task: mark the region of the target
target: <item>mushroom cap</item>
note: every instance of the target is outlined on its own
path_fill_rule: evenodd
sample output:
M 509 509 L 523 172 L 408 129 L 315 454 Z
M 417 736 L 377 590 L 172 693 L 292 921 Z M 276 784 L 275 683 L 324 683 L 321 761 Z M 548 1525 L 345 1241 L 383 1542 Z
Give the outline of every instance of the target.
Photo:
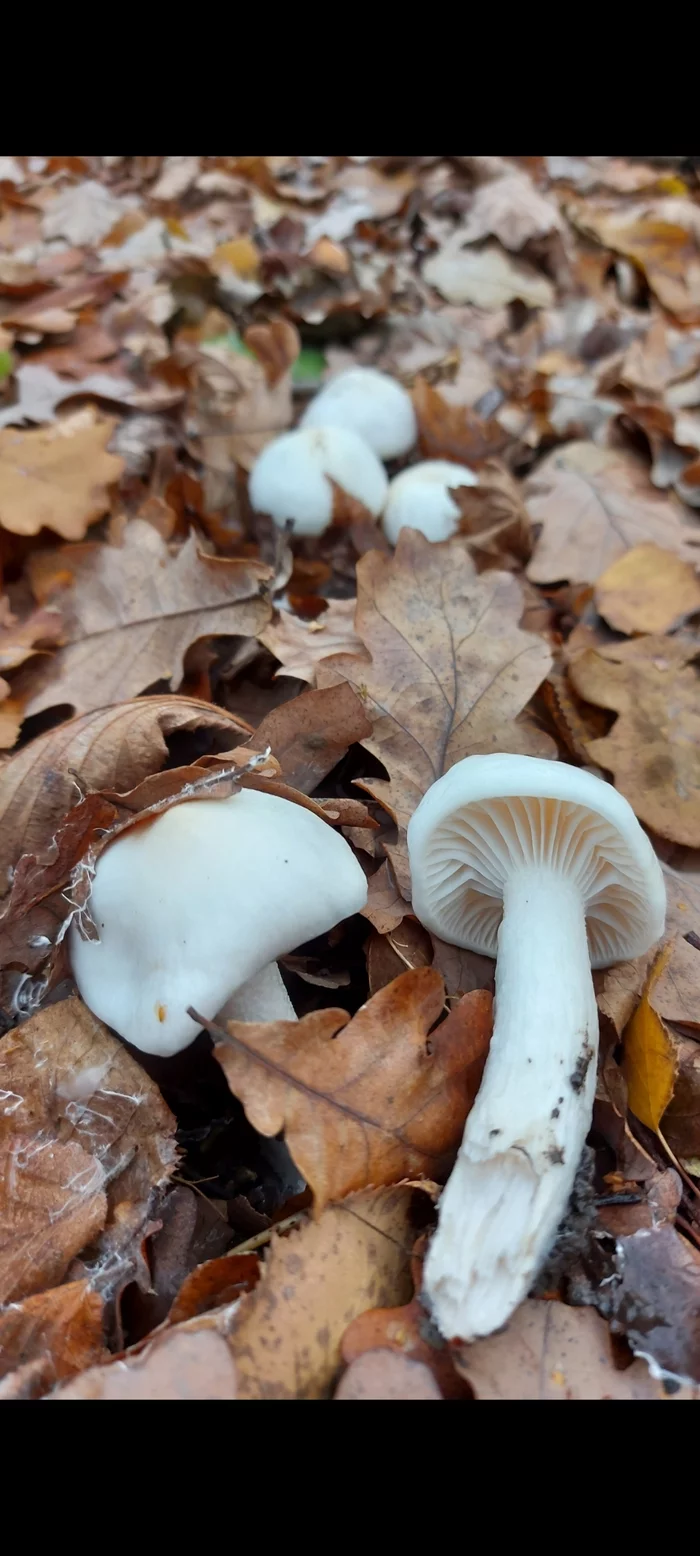
M 269 515 L 281 529 L 291 519 L 295 533 L 302 535 L 321 534 L 331 522 L 333 514 L 333 491 L 331 480 L 352 497 L 364 504 L 373 516 L 378 516 L 385 501 L 388 483 L 384 469 L 374 452 L 355 432 L 337 427 L 307 427 L 283 434 L 265 447 L 253 467 L 250 478 L 249 493 L 253 509 Z
M 190 1044 L 199 1028 L 185 1013 L 190 1005 L 207 1018 L 213 1018 L 228 998 L 267 964 L 311 938 L 326 931 L 364 906 L 367 894 L 366 876 L 345 839 L 316 815 L 292 802 L 266 793 L 244 789 L 227 799 L 194 801 L 174 806 L 149 824 L 129 830 L 104 851 L 97 864 L 90 905 L 100 942 L 84 941 L 74 923 L 69 934 L 73 974 L 81 996 L 93 1012 L 133 1045 L 146 1052 L 169 1056 Z
M 361 436 L 379 457 L 386 460 L 405 454 L 414 446 L 418 433 L 416 416 L 411 398 L 404 387 L 389 376 L 373 368 L 357 367 L 341 373 L 324 386 L 309 404 L 300 423 L 305 427 L 337 426 L 350 430 Z
M 441 460 L 424 461 L 400 473 L 390 484 L 382 522 L 385 533 L 390 542 L 395 545 L 400 531 L 406 527 L 418 530 L 430 541 L 440 541 L 450 538 L 456 531 L 460 514 L 459 506 L 450 495 L 451 488 L 478 484 L 478 477 L 468 467 Z
M 660 938 L 664 929 L 666 898 L 661 866 L 629 803 L 611 785 L 587 772 L 562 763 L 520 755 L 499 754 L 467 758 L 455 765 L 427 791 L 408 825 L 408 841 L 415 913 L 424 925 L 449 943 L 495 957 L 504 888 L 512 873 L 530 865 L 565 872 L 581 891 L 586 915 L 590 957 L 594 968 L 642 955 Z

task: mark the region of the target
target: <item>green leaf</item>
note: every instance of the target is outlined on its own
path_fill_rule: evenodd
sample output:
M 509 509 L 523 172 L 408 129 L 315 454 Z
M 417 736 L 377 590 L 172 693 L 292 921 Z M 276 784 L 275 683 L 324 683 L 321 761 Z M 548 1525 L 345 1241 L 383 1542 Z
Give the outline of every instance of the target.
M 292 380 L 294 384 L 317 383 L 321 379 L 326 368 L 326 360 L 323 351 L 316 348 L 302 348 L 297 359 L 292 368 Z
M 5 350 L 0 351 L 0 381 L 8 377 L 12 372 L 14 363 L 11 351 Z

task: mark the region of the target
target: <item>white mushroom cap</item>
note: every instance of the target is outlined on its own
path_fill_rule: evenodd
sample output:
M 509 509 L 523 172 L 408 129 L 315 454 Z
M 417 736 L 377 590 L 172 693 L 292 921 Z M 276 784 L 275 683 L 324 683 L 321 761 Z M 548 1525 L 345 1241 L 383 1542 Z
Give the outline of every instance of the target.
M 338 426 L 353 431 L 363 438 L 381 459 L 388 460 L 406 454 L 414 445 L 417 438 L 417 422 L 412 400 L 405 388 L 389 376 L 372 368 L 358 367 L 343 372 L 326 384 L 309 404 L 302 418 L 302 425 L 306 427 Z
M 666 906 L 665 887 L 658 859 L 626 799 L 609 784 L 591 774 L 563 763 L 517 755 L 500 754 L 468 758 L 457 764 L 428 790 L 409 823 L 408 838 L 413 884 L 413 906 L 421 923 L 450 943 L 495 957 L 504 887 L 515 871 L 532 863 L 552 866 L 568 874 L 583 896 L 591 964 L 598 968 L 645 953 L 663 934 Z
M 249 494 L 253 509 L 269 515 L 281 529 L 292 520 L 294 532 L 301 535 L 319 535 L 329 526 L 333 516 L 333 481 L 351 497 L 359 501 L 376 517 L 381 512 L 387 493 L 387 477 L 375 453 L 354 431 L 336 427 L 308 427 L 284 434 L 266 446 L 256 462 L 250 475 Z
M 456 532 L 460 515 L 459 507 L 450 494 L 450 489 L 478 484 L 478 477 L 470 468 L 442 460 L 421 462 L 402 472 L 391 481 L 383 517 L 383 527 L 389 541 L 395 545 L 400 531 L 407 527 L 420 531 L 428 540 L 435 542 L 450 538 Z
M 100 942 L 84 941 L 74 923 L 69 936 L 72 967 L 79 992 L 92 1011 L 141 1051 L 171 1056 L 192 1042 L 199 1028 L 186 1013 L 190 1005 L 206 1018 L 213 1018 L 232 994 L 274 960 L 363 908 L 367 894 L 366 877 L 345 839 L 320 818 L 295 803 L 256 790 L 242 790 L 228 799 L 195 801 L 174 806 L 148 825 L 132 828 L 105 850 L 97 864 L 90 905 Z

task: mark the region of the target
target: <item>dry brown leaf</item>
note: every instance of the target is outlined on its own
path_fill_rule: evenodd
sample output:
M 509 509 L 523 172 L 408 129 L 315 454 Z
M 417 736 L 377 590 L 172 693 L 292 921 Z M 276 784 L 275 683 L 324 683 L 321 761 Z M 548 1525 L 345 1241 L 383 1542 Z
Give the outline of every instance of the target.
M 426 1198 L 410 1184 L 353 1196 L 326 1211 L 317 1223 L 306 1222 L 285 1236 L 275 1235 L 266 1256 L 263 1276 L 255 1290 L 229 1306 L 163 1331 L 141 1354 L 88 1371 L 53 1395 L 56 1399 L 154 1398 L 319 1399 L 330 1396 L 341 1364 L 340 1343 L 347 1325 L 370 1306 L 406 1303 L 411 1293 L 410 1254 L 415 1239 L 414 1206 Z
M 674 1052 L 675 1080 L 673 1097 L 663 1117 L 663 1130 L 664 1138 L 681 1161 L 700 1159 L 700 1044 L 695 1038 L 681 1037 L 671 1033 L 670 1040 Z
M 624 1370 L 617 1370 L 607 1324 L 592 1308 L 571 1308 L 559 1302 L 529 1299 L 521 1305 L 503 1331 L 455 1351 L 455 1365 L 471 1385 L 478 1400 L 658 1400 L 681 1397 L 677 1392 L 667 1397 L 660 1382 L 653 1380 L 645 1363 L 640 1360 Z M 686 1392 L 685 1398 L 695 1397 L 693 1390 Z
M 660 1369 L 686 1384 L 700 1385 L 700 1252 L 670 1225 L 667 1224 L 620 1238 L 617 1244 L 619 1279 L 612 1288 L 612 1307 L 615 1328 L 623 1330 L 635 1354 L 649 1359 Z M 694 1397 L 700 1397 L 700 1387 Z
M 700 583 L 694 566 L 653 544 L 635 546 L 613 563 L 597 581 L 595 592 L 595 603 L 600 613 L 614 630 L 628 634 L 665 634 L 678 626 L 690 615 L 700 611 Z
M 692 662 L 698 654 L 698 644 L 677 639 L 650 636 L 586 652 L 574 661 L 568 671 L 578 693 L 590 702 L 619 714 L 610 734 L 588 742 L 589 757 L 614 774 L 616 787 L 626 796 L 639 818 L 660 836 L 693 848 L 700 846 L 700 705 L 698 699 L 698 673 Z
M 207 478 L 206 509 L 215 511 L 224 505 L 217 494 L 215 476 L 222 482 L 231 481 L 237 464 L 249 471 L 258 455 L 270 440 L 291 425 L 293 417 L 291 375 L 288 369 L 271 384 L 268 379 L 270 351 L 266 353 L 267 371 L 262 361 L 245 356 L 226 343 L 217 345 L 202 345 L 196 358 L 193 412 Z
M 334 1400 L 370 1401 L 389 1400 L 441 1400 L 443 1396 L 429 1368 L 423 1363 L 388 1349 L 367 1350 L 351 1362 L 343 1375 L 334 1395 Z
M 84 788 L 91 791 L 114 790 L 126 792 L 164 765 L 168 755 L 166 737 L 178 731 L 207 731 L 219 749 L 228 749 L 250 734 L 249 727 L 224 709 L 183 697 L 161 696 L 134 700 L 71 720 L 35 738 L 0 767 L 0 885 L 8 881 L 8 872 L 24 852 L 38 854 L 48 845 L 56 829 L 78 797 L 73 773 L 77 773 Z
M 402 1307 L 387 1309 L 377 1308 L 362 1314 L 351 1323 L 342 1338 L 342 1358 L 351 1368 L 365 1355 L 390 1354 L 420 1364 L 427 1370 L 439 1392 L 439 1397 L 450 1399 L 471 1398 L 471 1390 L 453 1367 L 450 1348 L 430 1322 L 425 1308 L 418 1297 L 414 1297 L 410 1303 Z M 419 1242 L 414 1255 L 415 1278 L 420 1280 Z
M 433 545 L 416 531 L 402 531 L 393 558 L 371 551 L 357 565 L 358 595 L 356 629 L 372 656 L 371 664 L 340 655 L 319 666 L 319 682 L 327 685 L 341 676 L 354 684 L 373 723 L 373 734 L 362 743 L 385 765 L 391 780 L 363 780 L 361 786 L 384 806 L 404 830 L 423 793 L 445 770 L 470 753 L 506 750 L 551 755 L 552 743 L 516 719 L 547 673 L 552 658 L 544 640 L 517 627 L 523 606 L 521 587 L 511 575 L 492 570 L 478 577 L 463 539 Z
M 651 486 L 644 463 L 633 456 L 585 442 L 572 442 L 548 455 L 526 483 L 525 497 L 532 522 L 544 526 L 527 573 L 531 580 L 542 585 L 566 579 L 576 583 L 593 582 L 629 549 L 649 541 L 689 561 L 700 561 L 700 527 L 685 521 L 683 508 L 673 496 L 660 493 Z
M 518 299 L 531 308 L 546 308 L 553 305 L 555 297 L 554 287 L 547 278 L 530 267 L 512 260 L 498 245 L 492 244 L 477 250 L 465 246 L 464 233 L 458 229 L 437 253 L 424 262 L 423 275 L 426 281 L 437 289 L 448 302 L 455 304 L 471 303 L 486 310 L 495 311 Z
M 253 351 L 264 370 L 268 387 L 273 389 L 286 373 L 291 370 L 299 354 L 301 343 L 299 334 L 296 328 L 288 319 L 280 318 L 263 323 L 250 325 L 244 335 L 244 342 L 249 349 Z
M 0 1196 L 0 1303 L 17 1300 L 61 1282 L 76 1255 L 106 1229 L 100 1251 L 108 1259 L 128 1228 L 135 1231 L 144 1225 L 152 1192 L 166 1183 L 176 1164 L 175 1122 L 156 1087 L 118 1040 L 75 997 L 48 1007 L 8 1034 L 0 1044 L 0 1093 L 4 1099 L 0 1119 L 0 1150 L 3 1160 Z
M 590 204 L 574 206 L 569 214 L 584 232 L 593 234 L 602 244 L 631 261 L 642 270 L 661 304 L 687 326 L 700 323 L 700 250 L 698 246 L 697 207 L 689 201 L 660 200 L 645 208 L 596 207 Z
M 399 893 L 389 860 L 385 860 L 368 880 L 368 901 L 362 912 L 379 934 L 388 934 L 399 926 L 410 908 L 408 900 Z M 407 875 L 406 884 L 407 895 L 410 895 L 410 882 Z
M 69 1282 L 50 1290 L 33 1295 L 0 1310 L 0 1377 L 4 1377 L 14 1369 L 40 1362 L 42 1366 L 41 1393 L 45 1392 L 57 1382 L 100 1363 L 106 1357 L 103 1330 L 103 1299 L 87 1279 Z
M 62 619 L 58 611 L 47 609 L 39 609 L 31 613 L 24 621 L 12 619 L 0 631 L 0 673 L 4 673 L 17 667 L 39 649 L 52 646 L 61 641 L 63 630 Z
M 319 661 L 336 653 L 348 653 L 359 656 L 364 656 L 363 644 L 354 632 L 355 599 L 331 600 L 321 616 L 309 623 L 288 611 L 281 611 L 276 620 L 259 633 L 260 640 L 281 663 L 282 668 L 276 672 L 278 677 L 284 675 L 314 682 Z
M 412 395 L 417 418 L 421 453 L 428 459 L 447 459 L 470 466 L 478 465 L 503 450 L 510 441 L 510 437 L 495 418 L 484 419 L 467 406 L 453 404 L 443 398 L 439 391 L 420 376 L 414 386 Z
M 365 946 L 370 995 L 373 995 L 399 977 L 405 970 L 432 966 L 433 952 L 430 935 L 414 917 L 406 916 L 398 927 L 385 936 L 373 932 Z
M 360 699 L 347 683 L 321 690 L 309 690 L 275 709 L 267 715 L 251 738 L 251 749 L 261 753 L 269 746 L 280 765 L 284 780 L 303 793 L 310 794 L 345 754 L 352 743 L 368 738 L 372 727 Z
M 226 1024 L 235 1044 L 218 1043 L 215 1052 L 232 1091 L 242 1101 L 251 1122 L 263 1135 L 276 1135 L 283 1129 L 292 1156 L 314 1193 L 316 1215 L 330 1202 L 372 1185 L 393 1183 L 421 1173 L 435 1177 L 443 1175 L 459 1142 L 465 1120 L 480 1084 L 491 1032 L 491 997 L 481 990 L 465 997 L 437 1030 L 431 1031 L 444 1006 L 444 987 L 439 973 L 423 967 L 401 975 L 367 1002 L 352 1020 L 340 1009 L 315 1011 L 296 1022 Z
M 119 479 L 124 467 L 122 458 L 107 452 L 107 446 L 116 425 L 115 421 L 88 410 L 47 427 L 29 431 L 7 428 L 0 431 L 0 526 L 17 535 L 36 535 L 44 528 L 52 529 L 65 540 L 81 540 L 89 525 L 109 510 L 108 486 Z
M 653 995 L 655 986 L 668 964 L 672 948 L 669 943 L 661 950 L 650 971 L 642 998 L 624 1032 L 624 1056 L 623 1073 L 627 1084 L 629 1108 L 650 1130 L 657 1131 L 663 1115 L 673 1096 L 676 1071 L 676 1055 L 670 1034 L 653 1006 Z
M 538 190 L 532 180 L 525 172 L 513 169 L 502 176 L 482 183 L 477 189 L 465 222 L 460 230 L 463 243 L 473 243 L 487 236 L 497 237 L 508 250 L 518 251 L 530 240 L 554 231 L 562 231 L 565 225 L 556 203 Z
M 259 561 L 212 557 L 200 551 L 193 533 L 174 556 L 153 525 L 136 518 L 127 526 L 121 547 L 92 543 L 58 552 L 56 568 L 73 576 L 73 587 L 54 596 L 53 603 L 62 608 L 68 645 L 38 669 L 32 666 L 19 685 L 27 694 L 26 717 L 58 704 L 68 704 L 81 713 L 132 697 L 163 678 L 177 685 L 183 677 L 187 648 L 202 638 L 223 635 L 255 635 L 269 619 L 272 608 L 263 593 L 273 571 Z
M 440 972 L 444 979 L 448 997 L 458 997 L 477 989 L 484 989 L 493 994 L 494 989 L 495 962 L 492 958 L 451 945 L 431 934 L 431 940 L 433 948 L 433 964 Z
M 136 393 L 132 381 L 114 371 L 91 372 L 87 363 L 82 364 L 82 370 L 74 376 L 78 381 L 71 381 L 58 375 L 47 362 L 31 362 L 21 363 L 14 376 L 18 397 L 15 403 L 0 409 L 0 427 L 17 427 L 27 420 L 39 423 L 55 422 L 60 404 L 77 395 L 93 395 L 130 404 Z M 88 419 L 94 413 L 87 407 Z M 55 348 L 66 352 L 68 348 Z M 74 358 L 72 366 L 78 365 Z

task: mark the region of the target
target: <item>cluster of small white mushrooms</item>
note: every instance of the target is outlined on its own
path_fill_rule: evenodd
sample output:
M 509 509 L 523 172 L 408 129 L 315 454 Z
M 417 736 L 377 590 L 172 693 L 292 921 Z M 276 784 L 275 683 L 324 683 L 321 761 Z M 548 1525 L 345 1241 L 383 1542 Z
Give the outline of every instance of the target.
M 318 536 L 333 522 L 335 488 L 362 504 L 376 520 L 382 515 L 385 533 L 393 545 L 404 526 L 419 530 L 431 541 L 445 540 L 457 530 L 460 509 L 450 494 L 457 487 L 477 484 L 473 470 L 447 461 L 423 461 L 403 471 L 389 483 L 382 462 L 407 456 L 417 441 L 417 422 L 411 398 L 406 389 L 389 376 L 371 368 L 352 368 L 329 381 L 308 405 L 298 429 L 274 439 L 262 452 L 251 471 L 249 494 L 254 510 L 269 515 L 277 526 L 301 536 Z
M 70 956 L 78 991 L 91 1010 L 129 1042 L 144 1052 L 169 1057 L 189 1045 L 200 1029 L 187 1013 L 191 1006 L 205 1018 L 253 1020 L 296 1019 L 275 960 L 362 909 L 367 897 L 366 876 L 345 839 L 317 815 L 291 801 L 257 790 L 243 789 L 227 799 L 183 802 L 117 838 L 98 859 L 89 908 L 100 940 L 84 939 L 76 920 L 70 928 Z
M 424 926 L 452 944 L 496 957 L 495 1025 L 481 1088 L 467 1122 L 458 1158 L 440 1202 L 438 1227 L 427 1256 L 423 1285 L 443 1336 L 471 1340 L 500 1328 L 529 1290 L 563 1219 L 592 1115 L 598 1043 L 598 1017 L 591 970 L 643 954 L 662 936 L 665 914 L 665 888 L 659 862 L 627 801 L 610 784 L 567 764 L 513 755 L 472 756 L 457 764 L 427 791 L 408 827 L 414 910 Z

